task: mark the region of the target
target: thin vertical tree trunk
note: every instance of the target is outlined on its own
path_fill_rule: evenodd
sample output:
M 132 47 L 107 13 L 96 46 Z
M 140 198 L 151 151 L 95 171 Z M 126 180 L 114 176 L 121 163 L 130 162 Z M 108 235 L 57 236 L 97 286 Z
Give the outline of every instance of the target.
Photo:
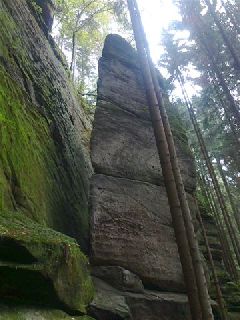
M 228 108 L 226 108 L 226 107 L 223 100 L 221 96 L 221 93 L 218 92 L 217 95 L 225 114 L 225 116 L 228 122 L 232 132 L 235 140 L 236 146 L 240 151 L 240 137 L 239 133 L 236 129 L 236 125 L 237 124 L 233 123 L 231 116 L 230 116 Z M 216 87 L 216 85 L 214 83 L 215 89 L 217 92 Z
M 210 53 L 209 47 L 207 47 L 208 57 L 212 66 L 213 70 L 216 75 L 220 86 L 221 86 L 226 97 L 228 99 L 230 108 L 233 115 L 236 119 L 238 122 L 239 125 L 240 121 L 240 117 L 239 108 L 238 108 L 232 95 L 222 74 L 219 69 L 213 57 L 211 51 Z
M 208 58 L 213 70 L 217 77 L 220 86 L 222 87 L 223 91 L 229 102 L 229 106 L 231 110 L 231 112 L 238 122 L 239 125 L 240 121 L 240 114 L 239 109 L 233 97 L 223 76 L 215 60 L 215 54 L 211 49 L 205 39 L 206 35 L 202 31 L 204 27 L 200 16 L 198 15 L 194 15 L 194 18 L 195 24 L 192 26 L 195 31 L 197 34 L 197 36 L 205 50 L 207 57 Z
M 221 245 L 221 246 L 223 253 L 223 258 L 224 264 L 226 268 L 226 271 L 230 273 L 231 275 L 232 269 L 231 271 L 230 263 L 228 258 L 227 251 L 225 244 L 223 240 L 223 234 L 224 236 L 223 230 L 219 224 L 219 219 L 215 205 L 212 202 L 209 193 L 208 187 L 204 178 L 198 171 L 197 174 L 197 179 L 202 192 L 206 201 L 207 201 L 207 205 L 210 210 L 211 215 L 214 217 L 214 220 L 216 224 L 219 238 Z
M 209 186 L 206 182 L 206 181 L 203 175 L 198 174 L 198 180 L 200 184 L 200 186 L 208 202 L 208 204 L 211 210 L 211 212 L 215 220 L 217 227 L 218 234 L 221 245 L 223 252 L 223 256 L 224 264 L 226 268 L 226 270 L 229 274 L 230 278 L 235 280 L 238 281 L 239 279 L 238 273 L 236 267 L 234 260 L 232 256 L 230 246 L 220 217 L 216 203 L 212 194 Z
M 235 229 L 233 225 L 224 200 L 214 169 L 209 157 L 202 134 L 198 125 L 194 111 L 192 106 L 187 96 L 184 86 L 184 82 L 182 78 L 181 74 L 178 69 L 178 75 L 180 84 L 182 88 L 183 93 L 192 123 L 200 146 L 201 151 L 207 166 L 210 176 L 212 180 L 217 197 L 223 216 L 226 225 L 230 236 L 238 264 L 240 267 L 240 246 L 238 238 L 237 238 Z
M 209 185 L 207 190 L 208 196 L 213 206 L 215 215 L 216 222 L 220 232 L 219 237 L 222 239 L 224 246 L 226 254 L 225 255 L 229 263 L 229 272 L 230 278 L 234 279 L 235 281 L 239 281 L 239 274 L 237 269 L 235 260 L 233 256 L 231 247 L 224 226 L 219 213 L 219 209 L 216 203 L 213 195 L 211 191 L 211 188 Z
M 212 274 L 212 276 L 214 284 L 216 290 L 217 300 L 221 314 L 221 316 L 222 320 L 227 320 L 227 313 L 225 303 L 220 286 L 213 259 L 207 235 L 203 222 L 199 209 L 199 208 L 197 203 L 195 199 L 195 203 L 197 210 L 197 217 L 199 221 L 202 232 L 203 237 L 205 245 L 207 252 L 209 262 Z
M 175 181 L 172 169 L 167 141 L 160 113 L 151 73 L 146 53 L 142 39 L 140 27 L 136 13 L 136 8 L 132 0 L 128 0 L 128 4 L 132 22 L 137 48 L 146 89 L 146 92 L 149 104 L 149 109 L 152 121 L 156 143 L 167 193 L 171 214 L 181 262 L 185 281 L 186 284 L 192 319 L 202 319 L 201 314 L 201 309 L 199 303 L 196 282 L 189 248 L 180 204 Z
M 215 76 L 214 72 L 208 71 L 209 75 L 209 77 L 213 79 L 211 84 L 214 86 L 214 90 L 216 94 L 221 106 L 224 111 L 225 116 L 227 120 L 233 134 L 237 148 L 240 148 L 240 136 L 238 131 L 237 130 L 236 121 L 235 117 L 234 120 L 231 116 L 231 111 L 224 101 L 222 97 L 222 92 L 221 92 Z
M 230 206 L 231 204 L 232 211 L 234 215 L 236 223 L 238 227 L 238 230 L 240 230 L 240 219 L 239 212 L 238 212 L 236 207 L 232 196 L 230 191 L 229 186 L 222 168 L 222 166 L 219 159 L 217 159 L 217 163 L 218 169 L 219 172 L 225 187 L 229 200 Z
M 225 44 L 231 54 L 232 57 L 234 62 L 234 65 L 238 72 L 240 71 L 240 60 L 234 48 L 229 40 L 227 35 L 226 34 L 218 17 L 217 16 L 213 6 L 210 0 L 204 0 L 207 5 L 210 12 L 214 20 L 214 21 L 218 28 Z
M 74 31 L 72 35 L 72 48 L 71 55 L 72 53 L 71 60 L 70 70 L 72 73 L 72 78 L 74 81 L 75 75 L 75 70 L 76 54 L 76 32 Z
M 146 48 L 148 55 L 154 86 L 158 102 L 162 119 L 169 150 L 172 167 L 182 211 L 188 241 L 193 264 L 200 302 L 203 314 L 203 319 L 208 319 L 212 311 L 211 310 L 210 300 L 208 292 L 207 284 L 201 259 L 200 249 L 199 251 L 198 243 L 194 229 L 192 218 L 187 199 L 182 178 L 178 162 L 174 141 L 167 114 L 165 109 L 160 87 L 158 81 L 156 71 L 152 62 L 150 58 L 150 54 L 146 39 L 142 39 L 145 40 Z
M 150 72 L 150 76 L 152 79 L 153 88 L 160 112 L 160 116 L 162 120 L 163 127 L 170 155 L 170 161 L 176 186 L 177 196 L 180 201 L 181 209 L 186 231 L 188 244 L 190 248 L 190 252 L 196 280 L 203 318 L 204 319 L 213 319 L 212 310 L 208 293 L 207 284 L 202 263 L 197 241 L 187 200 L 178 163 L 173 139 L 167 115 L 165 109 L 160 90 L 155 69 L 151 60 L 147 42 L 145 36 L 141 20 L 136 1 L 133 1 L 136 12 L 136 21 L 137 19 L 136 28 L 140 28 L 139 37 L 139 43 L 142 43 L 143 51 L 146 57 Z

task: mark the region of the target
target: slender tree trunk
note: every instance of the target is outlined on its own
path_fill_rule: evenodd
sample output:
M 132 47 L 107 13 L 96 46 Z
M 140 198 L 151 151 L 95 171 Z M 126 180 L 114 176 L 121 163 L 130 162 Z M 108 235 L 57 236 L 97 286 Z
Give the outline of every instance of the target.
M 179 81 L 182 88 L 186 103 L 192 123 L 200 146 L 201 151 L 207 166 L 210 176 L 212 180 L 217 197 L 223 216 L 226 225 L 230 236 L 238 264 L 240 267 L 240 244 L 238 238 L 237 238 L 235 229 L 233 225 L 224 200 L 214 169 L 209 157 L 208 154 L 203 137 L 197 122 L 193 108 L 187 96 L 184 86 L 184 82 L 181 75 L 178 70 Z
M 224 78 L 215 60 L 215 54 L 211 49 L 208 44 L 205 40 L 206 35 L 202 31 L 204 27 L 200 16 L 195 15 L 195 23 L 193 27 L 196 31 L 198 39 L 199 37 L 200 42 L 204 48 L 207 56 L 214 72 L 216 74 L 219 84 L 222 88 L 225 95 L 229 102 L 229 106 L 231 110 L 231 112 L 238 122 L 239 125 L 240 121 L 240 114 L 239 109 L 232 95 Z
M 224 111 L 225 116 L 231 129 L 235 141 L 236 149 L 236 153 L 230 157 L 233 159 L 236 169 L 240 171 L 240 130 L 239 132 L 240 127 L 236 125 L 236 119 L 232 117 L 231 116 L 231 112 L 227 106 L 226 105 L 222 97 L 222 93 L 220 90 L 216 80 L 214 74 L 212 74 L 214 89 L 219 100 L 221 104 L 221 106 Z
M 210 55 L 211 53 L 209 52 L 208 55 L 208 57 L 212 65 L 214 71 L 218 79 L 219 84 L 222 88 L 224 93 L 225 93 L 226 98 L 228 99 L 230 108 L 233 115 L 236 119 L 238 122 L 239 125 L 240 121 L 240 117 L 239 108 L 238 108 L 232 95 L 222 74 L 219 69 L 212 55 Z M 209 49 L 208 47 L 208 51 L 209 51 Z
M 75 72 L 76 56 L 76 32 L 74 31 L 72 35 L 72 44 L 71 59 L 70 70 L 72 73 L 72 78 L 74 81 L 75 76 Z
M 218 28 L 225 44 L 231 54 L 232 57 L 234 62 L 234 65 L 239 73 L 240 70 L 240 60 L 238 56 L 235 51 L 235 50 L 228 38 L 217 15 L 212 4 L 211 4 L 210 0 L 205 0 L 205 4 L 206 3 L 211 14 L 214 20 L 214 21 Z
M 215 78 L 215 74 L 210 72 L 209 71 L 210 75 L 209 75 L 212 79 L 213 77 L 213 82 L 214 90 L 216 93 L 218 99 L 224 112 L 226 118 L 233 134 L 237 147 L 240 151 L 240 136 L 238 130 L 237 131 L 236 119 L 231 117 L 231 109 L 230 111 L 228 105 L 227 107 L 222 97 L 222 93 L 219 88 L 219 86 L 216 79 Z
M 203 222 L 199 209 L 199 208 L 197 203 L 195 199 L 195 203 L 197 210 L 197 217 L 199 221 L 202 232 L 203 237 L 205 245 L 207 252 L 209 262 L 212 274 L 212 276 L 214 284 L 216 291 L 217 300 L 221 314 L 221 316 L 222 320 L 227 320 L 227 313 L 224 299 L 222 293 L 219 283 L 218 277 L 216 272 L 214 262 L 211 251 L 207 236 L 207 235 Z
M 142 39 L 141 30 L 134 2 L 130 0 L 128 0 L 128 4 L 132 22 L 137 48 L 146 89 L 146 92 L 149 104 L 149 109 L 152 121 L 156 143 L 160 160 L 170 208 L 177 243 L 188 295 L 191 313 L 193 319 L 202 319 L 201 314 L 195 277 L 190 252 L 186 235 L 186 232 L 182 216 L 182 212 L 179 200 L 171 163 L 168 146 L 156 96 L 152 79 L 152 77 L 146 53 Z
M 220 216 L 219 211 L 216 204 L 209 185 L 207 184 L 205 179 L 203 175 L 198 174 L 198 181 L 208 203 L 208 205 L 215 220 L 217 228 L 219 238 L 223 252 L 223 259 L 226 270 L 229 274 L 230 278 L 235 280 L 236 282 L 239 279 L 238 274 L 234 260 L 232 256 L 230 247 Z
M 222 107 L 224 110 L 225 116 L 227 120 L 233 134 L 235 140 L 236 146 L 240 151 L 240 136 L 238 131 L 237 130 L 235 123 L 234 124 L 230 116 L 229 111 L 225 111 L 228 109 L 225 106 L 224 102 L 220 94 L 218 94 L 218 97 Z
M 239 281 L 239 274 L 237 269 L 235 260 L 233 256 L 232 251 L 227 234 L 226 230 L 225 230 L 223 222 L 219 213 L 219 209 L 218 205 L 217 205 L 210 186 L 208 185 L 209 190 L 207 191 L 208 193 L 209 198 L 213 206 L 215 215 L 215 219 L 220 233 L 219 236 L 222 241 L 224 245 L 226 258 L 229 264 L 229 272 L 230 278 L 234 279 L 235 281 Z
M 134 0 L 135 13 L 137 22 L 136 25 L 136 31 L 139 27 L 140 31 L 139 36 L 139 44 L 142 43 L 143 51 L 147 60 L 150 72 L 150 76 L 152 79 L 153 91 L 157 99 L 157 103 L 160 110 L 160 116 L 162 123 L 170 156 L 170 165 L 172 168 L 178 198 L 180 201 L 181 209 L 186 231 L 188 244 L 190 248 L 190 252 L 195 273 L 195 277 L 197 285 L 200 303 L 203 316 L 203 319 L 213 319 L 212 311 L 204 272 L 202 264 L 201 257 L 192 221 L 192 219 L 187 200 L 177 159 L 174 143 L 169 123 L 162 98 L 155 69 L 151 60 L 147 42 L 145 36 L 139 12 L 137 6 L 136 1 Z
M 222 168 L 222 166 L 219 159 L 217 159 L 217 163 L 218 169 L 219 172 L 225 187 L 229 200 L 230 206 L 231 204 L 232 211 L 234 215 L 236 223 L 238 227 L 238 230 L 240 230 L 240 218 L 239 213 L 236 207 L 232 196 L 230 191 L 229 186 Z
M 200 303 L 203 311 L 203 319 L 207 319 L 210 315 L 211 311 L 210 299 L 208 293 L 207 284 L 202 263 L 201 256 L 193 225 L 192 218 L 187 199 L 182 178 L 178 162 L 174 141 L 167 114 L 165 109 L 160 87 L 158 81 L 156 71 L 151 61 L 148 62 L 151 66 L 151 70 L 156 94 L 164 127 L 166 137 L 169 149 L 171 163 L 176 184 L 179 198 L 182 210 L 189 246 L 195 273 L 196 281 L 198 289 Z M 147 47 L 148 55 L 150 56 L 149 50 Z

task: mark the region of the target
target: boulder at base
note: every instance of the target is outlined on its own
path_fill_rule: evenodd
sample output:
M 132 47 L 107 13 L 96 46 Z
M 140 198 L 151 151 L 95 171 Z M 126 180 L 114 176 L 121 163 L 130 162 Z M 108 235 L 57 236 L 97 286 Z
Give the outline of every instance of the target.
M 122 292 L 110 286 L 103 281 L 96 278 L 94 280 L 96 291 L 96 295 L 90 307 L 90 313 L 98 320 L 149 320 L 190 320 L 189 308 L 186 295 L 182 294 L 168 293 L 167 292 L 163 293 L 156 291 L 152 291 L 146 290 L 141 293 Z
M 60 305 L 71 310 L 86 311 L 86 307 L 93 298 L 93 287 L 88 269 L 88 260 L 80 250 L 76 242 L 71 238 L 35 223 L 21 214 L 17 212 L 12 213 L 0 211 L 0 249 L 1 253 L 0 262 L 0 295 L 1 299 L 10 299 L 19 302 L 29 302 L 46 305 Z

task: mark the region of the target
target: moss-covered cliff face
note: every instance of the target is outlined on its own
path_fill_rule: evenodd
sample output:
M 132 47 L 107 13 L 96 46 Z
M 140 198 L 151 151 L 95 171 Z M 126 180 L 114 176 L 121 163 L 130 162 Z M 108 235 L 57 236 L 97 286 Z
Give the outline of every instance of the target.
M 90 125 L 74 96 L 74 92 L 65 66 L 61 56 L 47 32 L 51 22 L 50 1 L 45 1 L 46 7 L 42 7 L 42 1 L 24 0 L 0 0 L 0 151 L 0 210 L 19 211 L 40 224 L 47 226 L 76 238 L 85 251 L 88 247 L 88 184 L 91 167 L 86 150 L 88 133 L 90 129 Z

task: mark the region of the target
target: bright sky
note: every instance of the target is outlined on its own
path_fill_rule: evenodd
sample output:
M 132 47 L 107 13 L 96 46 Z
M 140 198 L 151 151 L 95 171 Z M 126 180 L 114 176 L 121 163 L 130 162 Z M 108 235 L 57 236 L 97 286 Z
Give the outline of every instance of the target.
M 172 21 L 181 20 L 181 17 L 176 6 L 173 4 L 172 0 L 137 0 L 141 14 L 145 30 L 151 51 L 153 61 L 157 64 L 159 60 L 161 53 L 163 53 L 163 49 L 161 45 L 161 37 L 164 31 Z M 199 91 L 199 87 L 193 86 L 191 82 L 186 82 L 185 86 L 190 97 Z M 181 90 L 178 85 L 179 84 L 175 82 L 176 88 L 173 93 L 174 95 L 181 96 Z M 198 73 L 194 69 L 190 69 L 191 76 L 198 76 Z M 181 38 L 187 39 L 189 34 L 185 32 L 181 32 Z M 163 70 L 161 70 L 163 76 L 167 76 L 166 72 Z
M 163 49 L 161 45 L 161 36 L 170 23 L 175 20 L 181 20 L 181 17 L 176 6 L 173 4 L 172 0 L 137 0 L 140 9 L 143 22 L 145 30 L 151 51 L 153 61 L 157 64 L 159 60 L 161 53 L 163 53 Z M 189 81 L 185 83 L 185 87 L 190 97 L 198 92 L 200 88 L 194 85 Z M 173 93 L 173 95 L 178 96 L 182 96 L 181 90 L 177 82 L 176 84 L 175 82 L 176 88 Z M 198 76 L 198 72 L 191 68 L 188 73 L 190 73 L 192 77 Z M 181 39 L 187 39 L 189 34 L 185 32 L 181 32 Z M 167 73 L 161 70 L 163 76 L 167 76 Z
M 149 43 L 152 55 L 152 59 L 153 59 L 155 63 L 159 60 L 159 57 L 162 51 L 160 44 L 161 36 L 164 28 L 166 29 L 171 21 L 180 19 L 177 8 L 173 4 L 171 0 L 138 0 L 138 4 L 140 9 L 145 30 Z

